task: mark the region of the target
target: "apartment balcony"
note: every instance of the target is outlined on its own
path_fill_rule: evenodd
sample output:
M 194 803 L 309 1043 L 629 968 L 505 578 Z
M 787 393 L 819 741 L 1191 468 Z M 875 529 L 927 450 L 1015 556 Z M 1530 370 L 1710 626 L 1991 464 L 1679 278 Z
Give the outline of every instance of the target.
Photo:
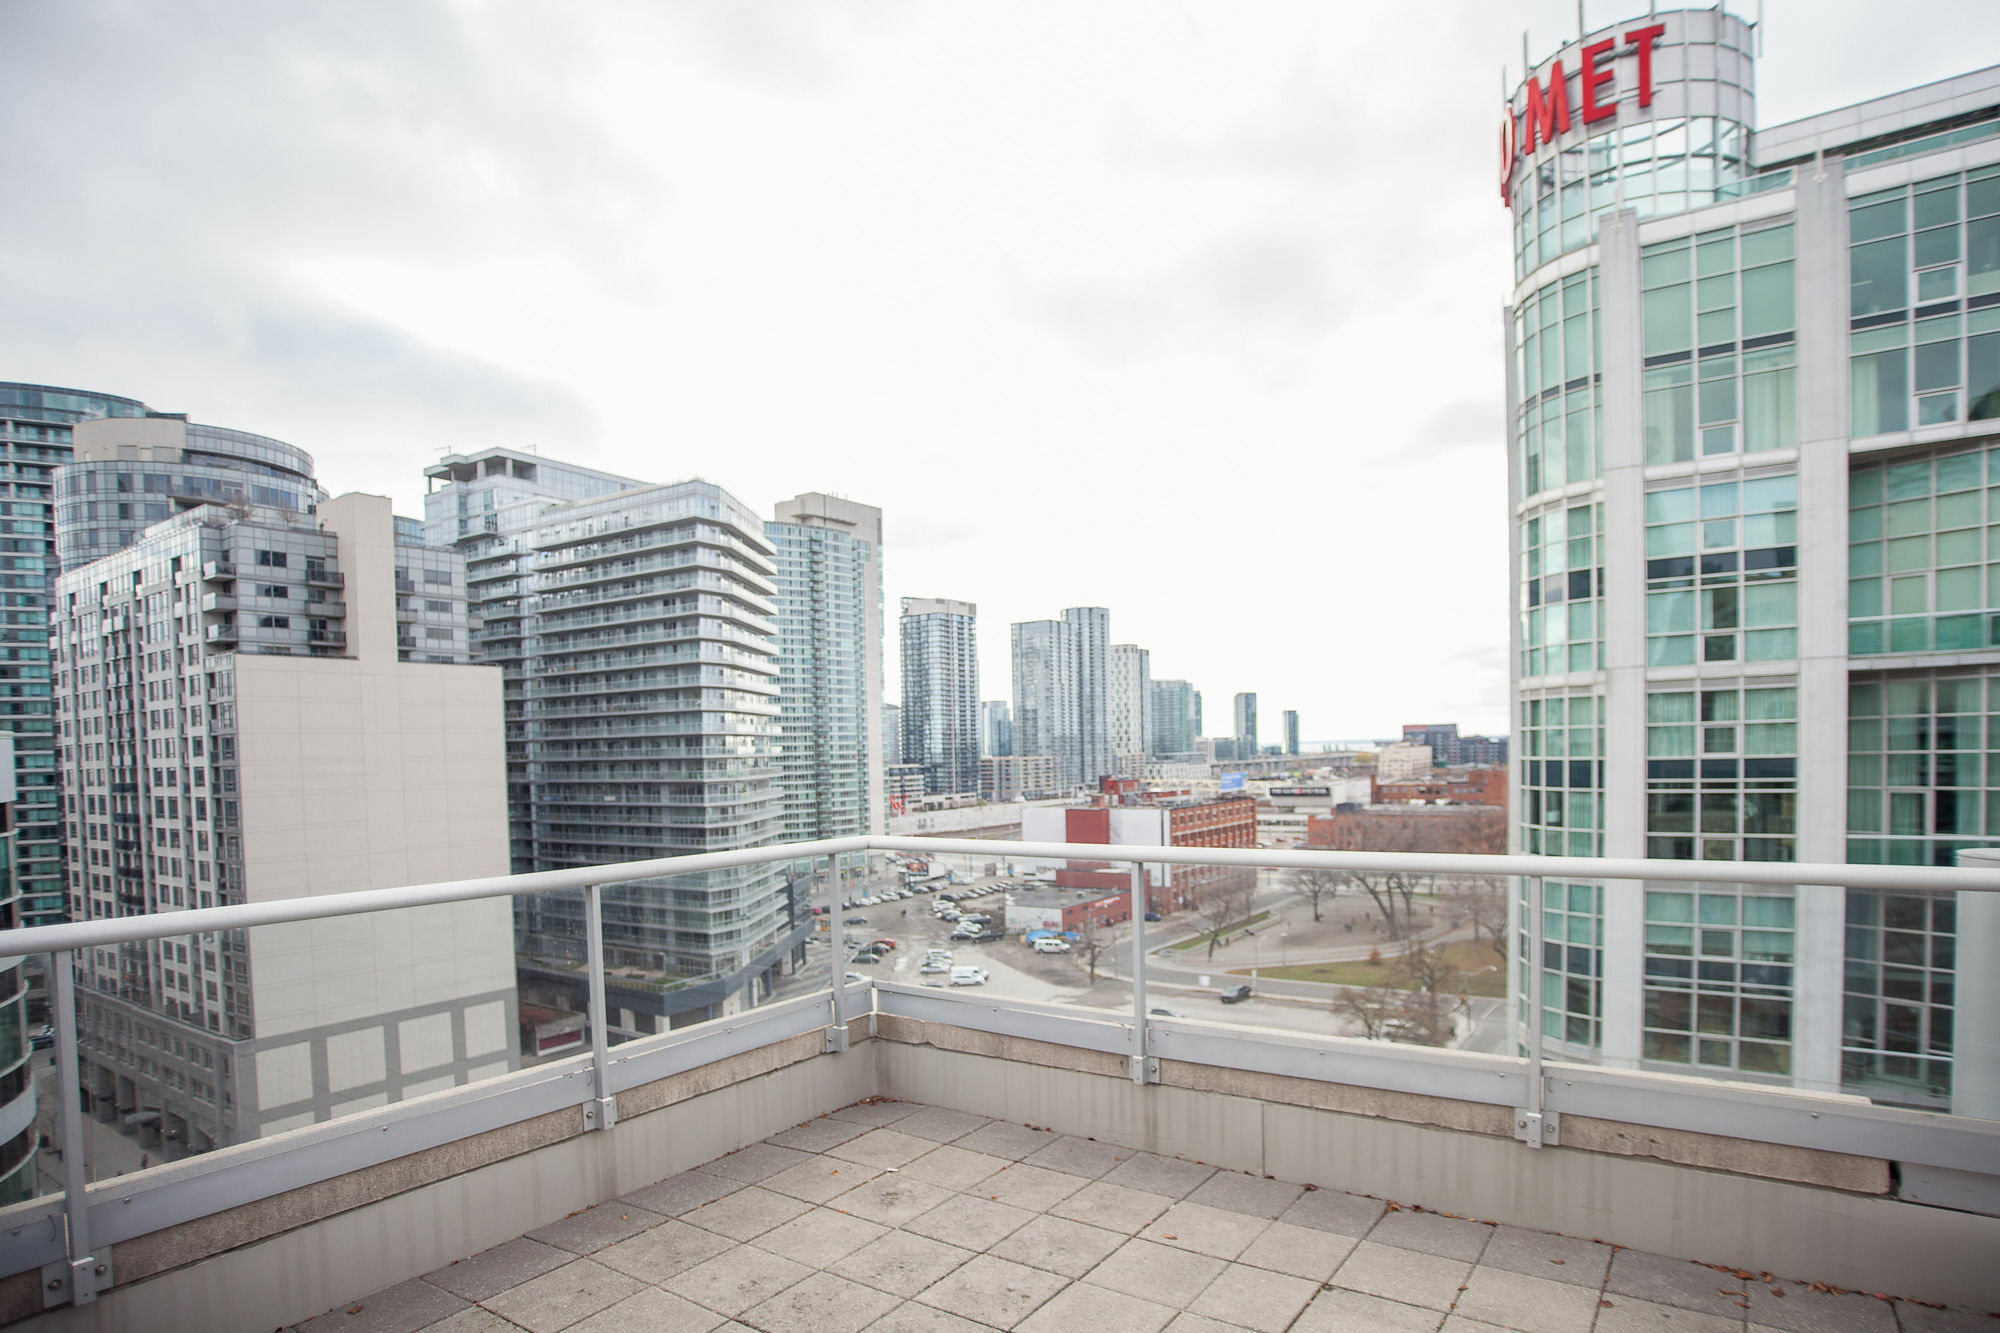
M 1532 1026 L 1512 1032 L 1502 1055 L 1356 1039 L 1320 1025 L 1324 1004 L 1281 1011 L 1281 987 L 1224 1010 L 1142 920 L 1124 927 L 1120 996 L 1019 999 L 996 951 L 991 986 L 923 986 L 912 968 L 854 985 L 794 976 L 771 1001 L 673 1031 L 616 1042 L 600 886 L 679 873 L 892 851 L 1012 859 L 1478 873 L 1633 881 L 1747 882 L 1810 894 L 1840 887 L 1959 895 L 1959 944 L 1990 947 L 2000 871 L 1467 857 L 854 838 L 615 866 L 44 927 L 0 934 L 0 957 L 50 952 L 62 1127 L 64 1192 L 0 1210 L 0 1320 L 76 1329 L 686 1328 L 1353 1329 L 1986 1329 L 2000 1290 L 2000 1128 L 1990 1099 L 1944 1115 L 1778 1086 L 1554 1062 Z M 582 889 L 589 1040 L 575 1055 L 309 1124 L 270 1138 L 143 1167 L 122 1136 L 84 1134 L 71 961 L 78 949 L 429 904 Z M 1959 972 L 1958 1085 L 1997 1098 L 1992 968 Z M 812 958 L 847 959 L 845 916 L 836 909 Z M 1539 912 L 1521 923 L 1539 957 Z
M 235 580 L 236 572 L 233 563 L 226 561 L 207 561 L 202 565 L 201 576 L 204 582 L 222 582 Z

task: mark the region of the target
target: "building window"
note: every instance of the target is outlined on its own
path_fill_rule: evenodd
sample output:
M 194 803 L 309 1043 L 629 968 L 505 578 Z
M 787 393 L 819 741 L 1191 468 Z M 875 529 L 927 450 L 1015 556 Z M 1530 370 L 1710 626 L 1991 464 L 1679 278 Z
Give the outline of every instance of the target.
M 2000 482 L 2000 448 L 1855 469 L 1850 476 L 1849 651 L 1854 656 L 1907 652 L 1980 650 L 2000 643 L 2000 549 L 2000 532 L 1992 536 L 1994 564 L 1987 564 L 1987 522 L 2000 523 L 2000 505 L 1989 507 L 1987 484 Z
M 1542 1033 L 1545 1038 L 1584 1048 L 1596 1048 L 1600 1039 L 1601 977 L 1602 888 L 1597 885 L 1547 881 L 1543 892 L 1542 1001 Z M 1524 963 L 1516 968 L 1523 1006 L 1530 991 Z M 1524 932 L 1516 950 L 1517 959 L 1525 960 L 1533 954 Z M 1524 916 L 1530 906 L 1526 881 L 1522 882 L 1521 899 Z
M 1862 437 L 1932 425 L 2000 418 L 2000 309 L 1987 300 L 2000 292 L 2000 165 L 1936 178 L 1858 197 L 1849 202 L 1851 435 Z
M 1645 974 L 1642 1055 L 1651 1061 L 1760 1074 L 1788 1075 L 1791 1068 L 1792 965 L 1794 960 L 1794 904 L 1790 898 L 1706 886 L 1692 891 L 1648 890 L 1645 894 Z
M 1515 428 L 1522 462 L 1523 496 L 1597 477 L 1600 471 L 1597 443 L 1602 435 L 1597 399 L 1597 272 L 1594 268 L 1546 286 L 1522 303 L 1516 314 L 1517 371 L 1520 401 Z
M 1950 894 L 1891 894 L 1849 889 L 1846 896 L 1846 956 L 1843 1015 L 1842 1088 L 1882 1101 L 1939 1109 L 1949 1109 L 1955 1010 L 1955 896 Z
M 1524 849 L 1532 854 L 1601 856 L 1603 731 L 1601 702 L 1594 694 L 1522 700 L 1522 798 L 1521 827 Z
M 275 629 L 290 629 L 290 617 L 282 615 L 266 615 L 259 618 L 258 624 L 260 628 Z
M 1794 687 L 1730 688 L 1650 693 L 1647 699 L 1648 789 L 1647 856 L 1668 859 L 1787 861 L 1795 860 L 1797 759 L 1797 691 Z
M 1647 602 L 1648 666 L 1658 667 L 1745 661 L 1783 661 L 1797 656 L 1796 476 L 1786 474 L 1650 491 L 1646 497 Z
M 1528 520 L 1523 529 L 1522 612 L 1522 675 L 1527 676 L 1596 670 L 1599 664 L 1602 575 L 1596 536 L 1601 517 L 1600 506 L 1580 505 L 1566 509 L 1552 509 Z
M 1960 849 L 1984 845 L 2000 830 L 2000 791 L 1988 787 L 2000 777 L 2000 754 L 1985 753 L 1989 733 L 2000 737 L 2000 719 L 1993 716 L 1989 702 L 2000 702 L 2000 683 L 1979 675 L 1921 676 L 1852 681 L 1849 688 L 1848 860 L 1862 864 L 1953 865 Z

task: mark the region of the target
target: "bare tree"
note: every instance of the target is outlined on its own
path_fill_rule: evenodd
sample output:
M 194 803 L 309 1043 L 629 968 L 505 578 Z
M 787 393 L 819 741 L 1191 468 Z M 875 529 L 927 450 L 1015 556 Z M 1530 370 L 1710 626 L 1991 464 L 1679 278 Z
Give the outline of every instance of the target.
M 1195 887 L 1193 906 L 1194 914 L 1207 925 L 1209 932 L 1207 956 L 1211 958 L 1223 932 L 1229 927 L 1248 918 L 1256 887 L 1254 872 L 1226 870 L 1200 882 Z
M 1380 986 L 1340 988 L 1332 1006 L 1334 1012 L 1353 1020 L 1360 1030 L 1359 1035 L 1371 1039 L 1382 1038 L 1395 1017 L 1403 998 L 1395 991 Z
M 1497 807 L 1410 806 L 1341 813 L 1308 822 L 1311 846 L 1355 851 L 1471 853 L 1505 850 L 1505 813 Z M 1409 922 L 1414 895 L 1432 887 L 1433 873 L 1386 868 L 1343 872 L 1345 881 L 1366 893 L 1382 915 L 1391 935 L 1400 937 Z
M 1508 892 L 1506 879 L 1494 876 L 1468 876 L 1460 879 L 1449 900 L 1454 910 L 1462 913 L 1473 929 L 1475 942 L 1490 944 L 1504 960 L 1508 953 Z
M 1289 871 L 1287 879 L 1290 887 L 1309 902 L 1315 923 L 1321 921 L 1321 906 L 1323 899 L 1330 904 L 1346 880 L 1342 872 L 1323 868 L 1299 868 Z
M 1098 915 L 1085 916 L 1078 932 L 1079 936 L 1075 949 L 1088 968 L 1090 984 L 1095 985 L 1100 955 L 1114 944 L 1113 931 Z
M 1453 1034 L 1453 995 L 1463 976 L 1447 959 L 1442 951 L 1419 940 L 1409 940 L 1392 962 L 1382 984 L 1342 988 L 1333 1002 L 1334 1011 L 1352 1020 L 1363 1036 L 1436 1046 L 1447 1045 Z

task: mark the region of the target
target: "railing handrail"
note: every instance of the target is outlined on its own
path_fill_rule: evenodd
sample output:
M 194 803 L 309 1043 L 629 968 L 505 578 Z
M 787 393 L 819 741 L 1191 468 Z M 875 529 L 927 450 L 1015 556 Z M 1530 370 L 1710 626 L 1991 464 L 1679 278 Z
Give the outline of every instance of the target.
M 1897 891 L 2000 891 L 2000 870 L 1782 862 L 1685 862 L 1672 860 L 1412 852 L 1374 852 L 1279 848 L 1220 848 L 1010 841 L 867 835 L 520 874 L 338 893 L 30 927 L 0 931 L 0 958 L 481 899 L 589 887 L 863 851 L 888 851 L 1023 859 L 1379 871 L 1614 880 L 1752 884 L 1781 887 L 1833 887 Z

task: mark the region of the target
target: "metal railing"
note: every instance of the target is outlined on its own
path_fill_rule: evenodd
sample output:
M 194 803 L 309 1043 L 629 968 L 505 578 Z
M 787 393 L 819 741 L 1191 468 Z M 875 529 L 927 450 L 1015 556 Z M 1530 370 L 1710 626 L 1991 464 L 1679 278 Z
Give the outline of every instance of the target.
M 1078 860 L 1129 867 L 1132 971 L 1130 1023 L 1018 1001 L 978 1001 L 887 983 L 867 989 L 877 1010 L 1123 1054 L 1135 1085 L 1157 1083 L 1161 1058 L 1507 1106 L 1516 1113 L 1515 1137 L 1533 1149 L 1555 1141 L 1559 1110 L 1653 1126 L 1900 1160 L 1991 1177 L 2000 1158 L 2000 1122 L 1873 1106 L 1857 1098 L 1569 1064 L 1550 1075 L 1540 1032 L 1544 878 L 1926 892 L 2000 894 L 2000 852 L 1967 852 L 1965 868 L 1142 846 L 872 836 L 842 838 L 588 867 L 31 927 L 0 932 L 0 958 L 50 953 L 65 1192 L 13 1208 L 0 1227 L 0 1278 L 40 1265 L 46 1305 L 87 1303 L 112 1283 L 111 1265 L 94 1248 L 566 1105 L 580 1107 L 588 1131 L 617 1124 L 616 1092 L 771 1041 L 820 1028 L 829 1054 L 847 1050 L 857 988 L 841 978 L 848 957 L 839 860 L 872 851 L 1056 862 Z M 393 1106 L 348 1117 L 380 1132 L 363 1135 L 338 1119 L 286 1136 L 286 1144 L 250 1142 L 156 1169 L 157 1187 L 127 1176 L 117 1183 L 118 1211 L 86 1188 L 74 966 L 79 949 L 543 892 L 583 891 L 590 1053 L 431 1096 L 436 1117 Z M 1493 1056 L 1259 1030 L 1249 1037 L 1150 1014 L 1146 972 L 1146 867 L 1169 865 L 1520 877 L 1525 880 L 1531 1021 L 1516 1036 L 1525 1056 Z M 671 1032 L 612 1048 L 606 1006 L 602 890 L 621 883 L 825 857 L 830 974 L 823 989 L 751 1011 L 734 1022 Z M 1984 987 L 1959 1004 L 1959 1048 L 1994 1051 L 2000 1007 Z M 1982 910 L 1979 945 L 1984 948 L 2000 915 Z M 23 1222 L 40 1216 L 55 1224 L 45 1235 Z

